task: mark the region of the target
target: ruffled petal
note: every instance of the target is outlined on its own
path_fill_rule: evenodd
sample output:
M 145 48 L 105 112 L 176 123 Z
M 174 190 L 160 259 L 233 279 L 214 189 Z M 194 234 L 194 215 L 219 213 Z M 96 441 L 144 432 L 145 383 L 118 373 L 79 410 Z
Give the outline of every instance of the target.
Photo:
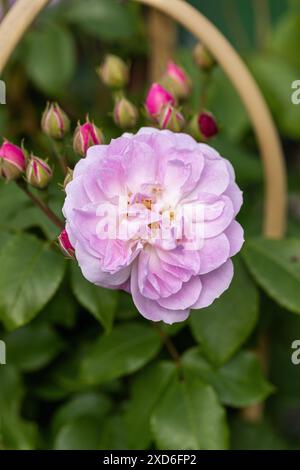
M 207 307 L 212 304 L 214 300 L 218 298 L 222 293 L 228 289 L 232 280 L 233 276 L 233 264 L 231 260 L 229 260 L 219 268 L 205 275 L 201 276 L 202 290 L 198 299 L 195 303 L 191 308 L 194 309 L 198 309 Z

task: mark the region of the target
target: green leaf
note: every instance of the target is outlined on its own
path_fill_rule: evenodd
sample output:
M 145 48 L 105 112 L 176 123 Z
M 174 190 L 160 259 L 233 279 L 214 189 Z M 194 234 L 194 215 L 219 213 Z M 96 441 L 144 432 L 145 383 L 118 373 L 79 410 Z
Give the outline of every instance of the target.
M 69 286 L 63 282 L 58 290 L 54 296 L 46 306 L 39 318 L 40 319 L 48 323 L 55 325 L 63 326 L 70 329 L 74 327 L 76 322 L 77 316 L 78 305 L 74 297 L 70 291 Z
M 200 450 L 226 449 L 228 446 L 228 432 L 224 408 L 219 403 L 216 395 L 212 387 L 202 382 L 195 373 L 189 371 L 184 380 L 180 380 L 179 376 L 174 376 L 168 385 L 163 395 L 156 406 L 151 419 L 151 423 L 152 429 L 156 443 L 159 449 Z
M 69 31 L 60 25 L 49 23 L 43 25 L 43 29 L 34 30 L 29 33 L 25 40 L 26 50 L 24 57 L 24 64 L 26 68 L 28 76 L 42 91 L 48 95 L 55 95 L 61 93 L 73 76 L 75 69 L 75 46 L 73 38 Z
M 281 56 L 284 60 L 298 69 L 300 68 L 300 59 L 299 50 L 298 46 L 300 42 L 300 14 L 295 14 L 294 10 L 284 15 L 277 25 L 271 37 L 269 46 L 271 50 Z
M 59 431 L 55 438 L 54 447 L 55 450 L 98 450 L 101 429 L 101 425 L 98 420 L 91 417 L 85 417 L 83 418 L 79 418 L 63 426 Z
M 197 341 L 201 344 L 204 353 L 210 361 L 218 365 L 225 363 L 236 352 L 249 336 L 255 326 L 258 315 L 258 295 L 257 290 L 247 273 L 239 259 L 235 258 L 235 274 L 231 285 L 227 291 L 209 307 L 204 309 L 193 311 L 190 317 L 190 324 L 193 335 Z
M 300 240 L 296 239 L 275 240 L 257 239 L 249 239 L 242 254 L 251 273 L 255 279 L 268 295 L 280 305 L 295 313 L 300 313 L 300 265 L 299 261 L 300 245 Z
M 80 0 L 73 0 L 72 7 L 67 10 L 64 16 L 67 21 L 79 27 L 89 35 L 105 40 L 112 40 L 128 38 L 136 32 L 137 28 L 137 17 L 132 13 L 131 13 L 129 8 L 114 0 L 86 0 L 83 2 Z
M 87 417 L 92 417 L 101 420 L 110 410 L 112 405 L 110 400 L 102 393 L 92 391 L 74 395 L 68 402 L 59 407 L 54 416 L 52 423 L 52 428 L 55 433 L 63 426 L 78 418 Z
M 97 384 L 111 380 L 134 372 L 142 367 L 156 355 L 161 346 L 161 341 L 159 336 L 152 326 L 145 326 L 139 323 L 129 323 L 115 327 L 109 335 L 102 336 L 93 344 L 89 348 L 82 359 L 80 366 L 80 376 L 83 381 L 89 384 Z
M 291 100 L 293 91 L 292 84 L 298 77 L 298 69 L 287 63 L 283 59 L 273 55 L 257 55 L 252 58 L 249 65 L 265 96 L 271 109 L 282 134 L 287 137 L 297 140 L 300 138 L 300 129 L 298 123 L 300 119 L 300 106 L 294 105 Z
M 273 386 L 267 382 L 262 373 L 261 367 L 255 354 L 247 351 L 243 351 L 239 353 L 227 363 L 221 367 L 217 368 L 210 364 L 201 354 L 198 348 L 193 348 L 185 352 L 182 360 L 185 368 L 192 370 L 196 373 L 199 378 L 213 386 L 221 402 L 226 405 L 239 408 L 249 406 L 260 402 L 266 399 L 269 394 L 274 390 Z
M 162 361 L 149 366 L 146 370 L 140 373 L 133 383 L 131 394 L 131 398 L 125 414 L 125 419 L 128 429 L 128 445 L 130 449 L 145 449 L 149 448 L 152 438 L 150 426 L 150 418 L 154 407 L 162 394 L 175 371 L 175 366 L 172 362 Z
M 37 438 L 37 431 L 34 424 L 24 420 L 20 412 L 23 399 L 24 390 L 20 375 L 16 370 L 16 369 L 8 365 L 1 367 L 0 406 L 0 449 L 13 450 L 30 450 L 35 449 Z
M 255 183 L 263 183 L 263 176 L 262 165 L 257 155 L 253 154 L 243 147 L 231 142 L 222 135 L 214 139 L 214 147 L 219 151 L 221 155 L 229 160 L 232 164 L 235 170 L 237 181 L 241 187 Z
M 118 292 L 93 285 L 84 278 L 78 266 L 74 263 L 72 264 L 71 279 L 71 283 L 73 292 L 79 303 L 87 309 L 102 325 L 107 332 L 111 331 L 118 300 Z
M 212 82 L 209 88 L 208 99 L 207 106 L 215 115 L 220 125 L 224 125 L 223 131 L 231 141 L 239 141 L 249 127 L 249 118 L 239 96 L 225 73 L 219 68 L 217 68 L 214 73 Z
M 0 263 L 1 267 L 0 280 L 0 319 L 8 329 L 13 329 L 22 326 L 32 320 L 45 305 L 55 293 L 64 276 L 65 264 L 64 258 L 52 250 L 49 245 L 28 234 L 18 234 L 11 237 L 9 241 L 1 247 L 0 256 Z
M 9 357 L 9 363 L 15 366 L 22 371 L 34 371 L 43 368 L 57 356 L 61 351 L 63 347 L 63 342 L 55 331 L 49 326 L 45 324 L 31 324 L 6 335 L 5 340 L 7 349 L 7 353 Z
M 288 448 L 287 444 L 277 430 L 272 428 L 270 424 L 264 421 L 259 423 L 251 423 L 236 419 L 232 423 L 231 429 L 232 439 L 232 450 L 284 450 Z
M 59 230 L 38 207 L 34 206 L 25 194 L 18 187 L 13 184 L 6 184 L 2 181 L 0 181 L 0 210 L 1 216 L 0 229 L 7 229 L 16 231 L 25 230 L 31 228 L 39 227 L 48 239 L 52 240 L 58 236 Z M 61 212 L 62 202 L 59 197 L 53 197 L 49 202 L 50 207 L 58 214 Z
M 128 440 L 128 433 L 125 426 L 123 414 L 119 413 L 115 413 L 117 414 L 107 417 L 106 419 L 101 427 L 101 432 L 100 439 L 98 445 L 100 450 L 108 450 L 106 449 L 115 450 L 128 450 L 127 438 Z

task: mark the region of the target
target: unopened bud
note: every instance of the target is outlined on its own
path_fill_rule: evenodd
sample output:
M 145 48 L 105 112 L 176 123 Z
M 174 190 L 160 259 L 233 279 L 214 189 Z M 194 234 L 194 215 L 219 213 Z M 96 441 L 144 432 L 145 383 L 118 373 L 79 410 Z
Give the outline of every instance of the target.
M 167 69 L 161 80 L 161 84 L 175 96 L 179 99 L 188 97 L 191 91 L 191 79 L 184 70 L 172 61 L 168 61 Z
M 73 142 L 73 147 L 75 152 L 82 156 L 86 156 L 88 148 L 95 145 L 99 145 L 104 143 L 104 137 L 102 132 L 92 121 L 91 123 L 87 117 L 86 121 L 82 126 L 79 121 L 77 127 L 74 133 Z
M 67 172 L 63 183 L 63 189 L 66 189 L 66 187 L 73 179 L 73 170 L 71 168 L 67 168 Z
M 128 84 L 129 78 L 129 70 L 128 66 L 120 57 L 110 54 L 105 57 L 103 64 L 96 70 L 98 74 L 102 80 L 108 87 L 113 88 L 122 88 Z
M 202 70 L 206 70 L 207 71 L 211 69 L 215 64 L 215 61 L 213 57 L 208 51 L 202 43 L 199 43 L 195 46 L 193 54 L 195 64 Z
M 119 127 L 123 129 L 130 128 L 134 127 L 137 123 L 138 117 L 138 112 L 137 107 L 126 98 L 122 97 L 116 103 L 114 109 L 113 118 L 114 116 L 114 121 Z
M 27 165 L 26 172 L 26 179 L 28 183 L 35 187 L 40 189 L 44 189 L 50 182 L 52 178 L 53 173 L 47 162 L 35 156 L 31 155 L 30 159 Z
M 180 132 L 183 128 L 185 124 L 185 121 L 183 115 L 175 108 L 170 104 L 168 104 L 162 108 L 159 118 L 159 127 L 162 129 L 166 129 L 170 130 L 174 132 Z
M 169 103 L 174 106 L 175 104 L 175 99 L 164 87 L 157 83 L 153 83 L 148 93 L 145 104 L 145 107 L 148 114 L 152 119 L 157 119 L 163 107 Z
M 58 237 L 59 246 L 60 246 L 62 252 L 67 258 L 71 258 L 73 259 L 75 255 L 75 251 L 70 241 L 66 230 L 64 229 L 60 234 Z
M 203 112 L 199 115 L 198 120 L 199 129 L 204 138 L 208 139 L 217 135 L 219 130 L 217 124 L 216 120 L 212 113 L 211 113 L 207 111 Z
M 41 126 L 44 133 L 50 137 L 57 140 L 61 139 L 69 132 L 70 128 L 70 121 L 68 117 L 64 111 L 60 107 L 57 103 L 50 103 L 48 102 L 45 110 L 42 116 Z
M 8 181 L 15 180 L 20 177 L 25 170 L 26 162 L 24 151 L 19 147 L 5 140 L 0 148 L 0 177 Z
M 199 118 L 199 114 L 195 114 L 191 119 L 188 124 L 187 128 L 187 132 L 196 140 L 201 142 L 201 141 L 205 140 L 203 136 L 200 131 L 198 122 Z

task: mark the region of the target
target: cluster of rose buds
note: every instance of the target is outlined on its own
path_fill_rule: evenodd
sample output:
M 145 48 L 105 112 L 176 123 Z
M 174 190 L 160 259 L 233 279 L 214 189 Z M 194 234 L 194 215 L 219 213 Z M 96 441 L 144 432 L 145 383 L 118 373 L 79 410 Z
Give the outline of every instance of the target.
M 41 126 L 44 133 L 54 140 L 61 140 L 70 132 L 70 120 L 67 115 L 57 103 L 48 103 L 42 117 Z M 88 115 L 85 121 L 82 125 L 79 120 L 73 136 L 73 147 L 75 152 L 81 156 L 85 156 L 89 147 L 93 145 L 102 144 L 104 143 L 104 137 L 102 131 L 94 123 L 90 121 Z
M 187 126 L 183 114 L 178 106 L 179 102 L 188 98 L 192 90 L 192 83 L 190 78 L 183 68 L 179 66 L 172 61 L 169 61 L 165 72 L 159 82 L 152 84 L 148 92 L 145 103 L 145 108 L 148 116 L 153 123 L 161 129 L 167 129 L 175 132 L 179 132 L 185 129 L 189 131 L 194 138 L 200 141 L 205 141 L 215 136 L 218 132 L 218 126 L 215 118 L 210 111 L 202 110 L 190 120 Z M 197 45 L 194 52 L 195 62 L 201 69 L 207 71 L 213 67 L 214 61 L 206 49 L 201 45 Z
M 30 185 L 43 190 L 49 183 L 52 178 L 52 170 L 46 161 L 31 154 L 29 158 L 27 156 L 27 152 L 22 148 L 15 145 L 7 140 L 5 140 L 0 148 L 0 174 L 1 178 L 7 181 L 16 180 L 23 176 Z
M 114 55 L 107 55 L 104 59 L 102 66 L 98 67 L 97 72 L 103 83 L 114 91 L 118 90 L 115 96 L 115 104 L 113 112 L 113 118 L 116 125 L 122 129 L 129 129 L 136 126 L 139 118 L 139 113 L 137 108 L 124 94 L 124 88 L 129 84 L 129 67 L 121 58 Z

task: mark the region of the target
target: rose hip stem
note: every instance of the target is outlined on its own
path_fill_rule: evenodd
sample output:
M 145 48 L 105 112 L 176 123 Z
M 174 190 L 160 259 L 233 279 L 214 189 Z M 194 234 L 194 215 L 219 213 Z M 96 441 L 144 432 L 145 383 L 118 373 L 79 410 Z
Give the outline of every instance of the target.
M 58 216 L 52 211 L 48 205 L 47 205 L 37 197 L 27 188 L 26 184 L 22 181 L 16 181 L 16 183 L 21 190 L 30 198 L 35 205 L 41 209 L 44 213 L 60 230 L 64 228 L 64 224 Z

